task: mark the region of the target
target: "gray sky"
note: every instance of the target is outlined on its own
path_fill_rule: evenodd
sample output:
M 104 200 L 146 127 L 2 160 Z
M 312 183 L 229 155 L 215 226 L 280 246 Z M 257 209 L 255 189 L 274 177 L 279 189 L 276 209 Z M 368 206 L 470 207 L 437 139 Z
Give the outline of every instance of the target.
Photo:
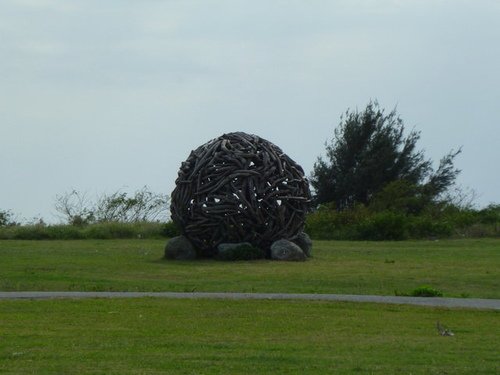
M 9 209 L 26 220 L 39 215 L 54 222 L 54 196 L 75 189 L 92 195 L 120 190 L 131 192 L 146 185 L 155 192 L 171 193 L 179 166 L 192 149 L 225 132 L 242 131 L 257 134 L 277 144 L 309 173 L 317 157 L 324 152 L 324 142 L 330 139 L 342 113 L 349 108 L 363 109 L 372 98 L 389 111 L 396 106 L 409 131 L 414 127 L 423 133 L 419 145 L 436 163 L 447 151 L 463 146 L 463 152 L 455 161 L 462 171 L 458 183 L 477 192 L 479 206 L 500 201 L 500 131 L 500 1 L 438 1 L 413 0 L 319 1 L 226 0 L 184 1 L 1 0 L 0 5 L 0 209 Z

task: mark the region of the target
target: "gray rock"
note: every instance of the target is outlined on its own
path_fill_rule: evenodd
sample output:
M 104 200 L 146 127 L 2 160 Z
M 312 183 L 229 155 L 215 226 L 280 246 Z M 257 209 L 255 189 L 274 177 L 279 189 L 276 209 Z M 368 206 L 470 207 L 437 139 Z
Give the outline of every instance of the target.
M 306 258 L 306 256 L 302 250 L 298 245 L 291 241 L 283 239 L 276 241 L 271 245 L 271 258 L 276 260 L 291 261 L 304 261 Z
M 311 257 L 312 255 L 312 241 L 308 235 L 304 232 L 300 232 L 297 236 L 292 239 L 292 243 L 293 242 L 299 246 L 307 257 Z
M 265 254 L 262 250 L 254 246 L 248 242 L 242 242 L 238 243 L 223 243 L 219 244 L 217 248 L 218 252 L 216 257 L 221 260 L 244 260 L 259 259 L 264 258 Z
M 185 236 L 181 235 L 176 237 L 171 238 L 167 243 L 165 249 L 165 258 L 169 259 L 180 260 L 191 260 L 196 258 L 196 251 L 194 247 L 189 240 Z

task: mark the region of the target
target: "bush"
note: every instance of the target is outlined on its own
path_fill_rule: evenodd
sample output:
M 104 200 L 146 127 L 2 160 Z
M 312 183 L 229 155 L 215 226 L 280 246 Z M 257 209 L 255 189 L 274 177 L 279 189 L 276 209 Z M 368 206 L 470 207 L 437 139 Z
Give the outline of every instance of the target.
M 410 294 L 410 296 L 417 297 L 442 297 L 443 295 L 444 294 L 440 291 L 429 286 L 425 285 L 417 288 L 413 290 Z
M 9 232 L 11 239 L 24 240 L 39 240 L 50 239 L 50 236 L 45 226 L 41 225 L 27 225 L 21 226 L 11 227 Z
M 124 222 L 133 223 L 149 221 L 150 222 L 166 219 L 167 215 L 169 198 L 167 195 L 155 193 L 150 191 L 146 185 L 142 189 L 135 191 L 132 196 L 125 192 L 117 191 L 111 194 L 104 194 L 96 199 L 92 200 L 87 197 L 86 193 L 82 193 L 75 190 L 71 192 L 56 196 L 55 209 L 65 220 L 69 224 L 79 226 L 83 226 L 88 224 L 106 222 Z
M 366 207 L 361 205 L 338 212 L 333 204 L 321 205 L 317 210 L 309 214 L 306 218 L 305 229 L 313 239 L 336 240 L 394 240 L 460 237 L 498 237 L 500 233 L 499 229 L 500 217 L 500 205 L 491 205 L 482 210 L 475 210 L 469 207 L 464 208 L 454 205 L 447 201 L 435 202 L 429 202 L 418 214 L 411 213 L 406 204 L 398 208 L 396 202 L 389 210 L 388 206 L 389 198 L 384 196 L 385 207 L 380 199 L 372 206 Z
M 135 223 L 125 223 L 112 222 L 108 223 L 93 224 L 85 226 L 59 225 L 45 225 L 41 224 L 4 227 L 0 227 L 0 239 L 33 240 L 55 240 L 84 239 L 106 239 L 129 238 L 160 238 L 165 237 L 164 230 L 164 224 L 158 223 L 141 222 Z
M 389 210 L 391 211 L 408 214 L 419 214 L 429 202 L 429 197 L 423 194 L 423 188 L 404 180 L 397 180 L 387 184 L 382 190 L 375 195 L 370 205 L 370 209 L 376 212 L 380 212 Z
M 363 240 L 403 240 L 408 238 L 407 221 L 405 215 L 388 211 L 377 213 L 361 222 L 357 225 L 358 239 Z
M 490 204 L 485 208 L 479 211 L 478 213 L 479 221 L 484 224 L 488 224 L 497 225 L 500 223 L 500 204 Z
M 500 228 L 500 204 L 491 204 L 484 209 L 478 212 L 478 220 L 482 227 L 482 231 L 486 233 L 486 235 L 495 236 L 500 236 L 499 226 Z
M 461 237 L 472 238 L 481 238 L 486 237 L 497 238 L 500 236 L 500 232 L 497 227 L 486 224 L 476 223 L 468 227 L 462 232 L 460 234 Z
M 74 226 L 62 225 L 55 225 L 51 226 L 46 226 L 44 229 L 47 235 L 48 239 L 58 239 L 63 240 L 76 239 L 80 239 L 84 238 L 84 235 L 80 229 Z
M 328 240 L 355 240 L 358 236 L 356 226 L 359 222 L 368 218 L 370 214 L 364 205 L 358 205 L 352 209 L 341 211 L 337 211 L 333 205 L 321 205 L 317 211 L 311 213 L 307 216 L 304 231 L 308 233 L 312 238 Z
M 305 231 L 310 234 L 311 237 L 318 239 L 335 239 L 336 232 L 339 228 L 336 222 L 336 216 L 335 212 L 326 210 L 319 210 L 315 212 L 310 214 L 306 218 L 305 227 Z
M 162 225 L 162 235 L 168 238 L 172 238 L 181 235 L 181 232 L 177 225 L 172 221 L 170 221 Z
M 425 238 L 439 238 L 448 237 L 452 235 L 454 230 L 453 225 L 446 221 L 440 220 L 436 220 L 428 216 L 417 216 L 409 218 L 408 228 L 409 236 L 414 239 Z
M 265 257 L 265 253 L 262 249 L 246 244 L 243 244 L 229 248 L 222 252 L 218 252 L 216 259 L 227 261 L 250 260 L 261 259 Z
M 83 230 L 86 238 L 101 239 L 124 238 L 132 238 L 137 237 L 137 233 L 131 225 L 125 225 L 122 223 L 110 222 L 86 226 Z
M 83 228 L 82 229 L 85 238 L 104 239 L 135 238 L 156 238 L 165 237 L 163 230 L 163 224 L 159 223 L 141 222 L 134 223 L 112 222 L 104 222 L 106 223 L 93 224 Z
M 444 296 L 442 292 L 429 286 L 425 285 L 418 287 L 409 293 L 403 293 L 396 291 L 395 290 L 395 295 L 397 296 L 401 296 L 422 297 L 440 297 Z
M 152 222 L 140 222 L 136 223 L 131 223 L 130 226 L 135 228 L 134 233 L 134 237 L 139 238 L 163 238 L 168 237 L 163 233 L 164 223 Z

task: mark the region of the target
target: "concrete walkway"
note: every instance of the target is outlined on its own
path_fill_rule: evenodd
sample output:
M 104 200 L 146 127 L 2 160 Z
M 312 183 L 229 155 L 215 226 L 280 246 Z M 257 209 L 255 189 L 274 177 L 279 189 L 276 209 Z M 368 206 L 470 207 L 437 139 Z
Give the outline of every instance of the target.
M 262 300 L 307 300 L 330 301 L 361 302 L 393 304 L 402 304 L 426 306 L 453 308 L 489 309 L 500 310 L 500 299 L 456 298 L 414 297 L 359 295 L 317 294 L 260 293 L 237 293 L 191 292 L 187 293 L 177 292 L 0 292 L 0 300 L 29 299 L 27 300 L 52 299 L 72 299 L 95 298 L 146 298 L 201 299 L 218 299 L 249 300 L 253 299 Z

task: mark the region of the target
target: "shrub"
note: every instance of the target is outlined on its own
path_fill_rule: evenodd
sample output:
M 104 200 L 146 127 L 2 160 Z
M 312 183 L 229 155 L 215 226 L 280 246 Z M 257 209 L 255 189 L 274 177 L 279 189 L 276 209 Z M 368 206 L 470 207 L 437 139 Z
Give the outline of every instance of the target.
M 146 185 L 142 189 L 135 191 L 132 196 L 125 192 L 117 191 L 111 194 L 104 194 L 96 199 L 92 200 L 87 197 L 86 193 L 82 193 L 75 190 L 71 192 L 56 196 L 55 209 L 65 220 L 69 224 L 79 226 L 83 226 L 88 224 L 104 222 L 135 222 L 153 221 L 165 219 L 167 216 L 169 197 L 167 195 L 151 192 Z
M 62 240 L 77 239 L 83 239 L 84 235 L 80 229 L 74 226 L 64 225 L 54 225 L 52 226 L 47 226 L 43 229 L 47 234 L 47 239 L 58 239 Z
M 425 285 L 418 287 L 411 292 L 409 296 L 418 297 L 442 297 L 443 293 L 440 291 L 429 286 Z
M 50 239 L 49 233 L 47 231 L 45 226 L 39 225 L 28 225 L 16 227 L 13 233 L 13 239 L 26 240 L 39 240 Z
M 484 224 L 489 224 L 498 225 L 500 222 L 500 204 L 490 204 L 485 208 L 481 210 L 479 212 L 478 211 L 479 221 Z
M 317 211 L 311 213 L 307 216 L 304 231 L 308 233 L 312 238 L 329 240 L 327 239 L 348 240 L 357 239 L 356 224 L 368 218 L 370 213 L 366 207 L 362 205 L 358 205 L 352 209 L 341 211 L 337 211 L 333 205 L 321 205 Z
M 152 222 L 139 222 L 137 223 L 133 223 L 129 224 L 135 229 L 134 237 L 141 238 L 159 238 L 168 237 L 163 233 L 164 223 Z
M 162 228 L 161 232 L 163 236 L 170 238 L 172 238 L 180 235 L 181 234 L 180 230 L 176 224 L 172 221 L 169 221 L 169 222 L 162 224 Z
M 311 237 L 319 239 L 332 239 L 335 237 L 335 233 L 338 228 L 336 221 L 336 216 L 335 212 L 331 212 L 326 210 L 319 210 L 315 212 L 310 214 L 306 217 L 305 226 L 305 231 L 311 235 Z
M 428 203 L 425 208 L 417 214 L 411 212 L 406 208 L 400 210 L 394 204 L 392 209 L 383 208 L 380 201 L 376 201 L 375 207 L 359 205 L 353 208 L 338 212 L 333 204 L 324 204 L 306 217 L 305 229 L 313 239 L 336 240 L 387 240 L 422 239 L 457 237 L 498 237 L 500 233 L 499 229 L 500 217 L 500 205 L 491 205 L 482 210 L 475 210 L 469 207 L 463 208 L 446 201 Z M 384 197 L 385 203 L 389 201 L 388 197 Z
M 409 293 L 404 293 L 397 291 L 395 291 L 395 295 L 398 296 L 402 296 L 423 297 L 442 297 L 443 295 L 444 294 L 440 291 L 429 286 L 425 285 L 424 285 L 414 289 L 414 290 Z
M 114 222 L 108 223 L 91 224 L 86 226 L 60 225 L 51 225 L 37 224 L 12 226 L 8 227 L 0 227 L 0 239 L 37 240 L 46 240 L 93 239 L 137 238 L 158 238 L 165 237 L 164 232 L 164 224 L 158 223 L 143 222 L 133 223 L 123 223 Z
M 358 239 L 365 240 L 403 240 L 408 238 L 407 221 L 405 215 L 388 211 L 377 213 L 364 220 L 357 225 Z
M 416 239 L 421 238 L 450 237 L 453 233 L 453 225 L 447 221 L 434 219 L 428 216 L 417 216 L 409 218 L 408 227 L 409 236 Z
M 499 229 L 500 225 L 500 204 L 491 204 L 479 212 L 478 213 L 478 220 L 485 228 L 483 226 L 483 230 L 489 234 L 487 235 L 498 236 L 500 233 Z
M 419 214 L 429 202 L 430 199 L 427 195 L 423 194 L 423 188 L 406 180 L 397 180 L 388 183 L 382 190 L 375 195 L 370 205 L 370 209 L 376 212 L 391 210 L 392 211 L 409 214 Z
M 87 226 L 83 229 L 86 238 L 102 239 L 125 238 L 134 238 L 141 237 L 141 233 L 137 229 L 139 228 L 129 223 L 107 222 L 105 223 L 101 223 Z
M 216 259 L 227 261 L 248 260 L 261 259 L 265 257 L 265 252 L 261 248 L 255 247 L 251 245 L 245 244 L 240 245 L 229 248 L 224 251 L 217 254 Z

